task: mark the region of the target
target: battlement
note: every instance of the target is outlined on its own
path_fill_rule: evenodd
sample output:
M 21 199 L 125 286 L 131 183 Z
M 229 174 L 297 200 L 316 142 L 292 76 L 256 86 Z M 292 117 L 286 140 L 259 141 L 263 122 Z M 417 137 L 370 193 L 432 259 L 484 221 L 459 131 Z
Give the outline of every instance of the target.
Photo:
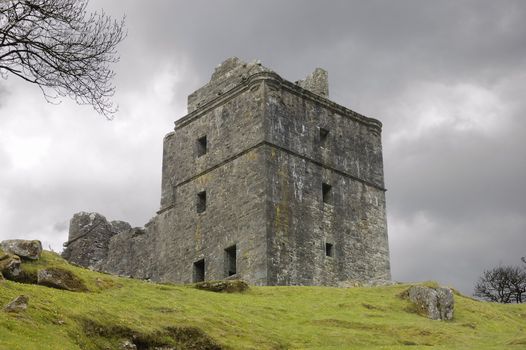
M 255 60 L 249 63 L 244 62 L 236 57 L 231 57 L 226 60 L 216 67 L 208 83 L 188 96 L 188 112 L 191 113 L 199 107 L 204 105 L 211 100 L 225 93 L 244 82 L 253 75 L 264 72 L 277 74 L 262 65 L 259 60 Z M 325 98 L 329 98 L 328 81 L 328 73 L 324 70 L 320 68 L 316 68 L 313 72 L 303 80 L 297 81 L 296 84 L 301 87 Z

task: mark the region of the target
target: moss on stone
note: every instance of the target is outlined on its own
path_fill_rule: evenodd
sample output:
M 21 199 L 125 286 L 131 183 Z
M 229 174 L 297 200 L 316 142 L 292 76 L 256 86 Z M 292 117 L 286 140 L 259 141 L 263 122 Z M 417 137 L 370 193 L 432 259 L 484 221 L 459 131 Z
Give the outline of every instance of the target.
M 38 279 L 37 283 L 48 287 L 67 290 L 72 291 L 86 291 L 88 290 L 83 281 L 72 272 L 68 270 L 56 267 L 52 267 L 50 268 L 42 269 L 38 271 L 37 275 Z
M 210 291 L 215 292 L 238 293 L 244 292 L 249 289 L 249 285 L 245 281 L 241 280 L 222 280 L 220 281 L 210 281 L 200 282 L 195 285 L 197 289 Z

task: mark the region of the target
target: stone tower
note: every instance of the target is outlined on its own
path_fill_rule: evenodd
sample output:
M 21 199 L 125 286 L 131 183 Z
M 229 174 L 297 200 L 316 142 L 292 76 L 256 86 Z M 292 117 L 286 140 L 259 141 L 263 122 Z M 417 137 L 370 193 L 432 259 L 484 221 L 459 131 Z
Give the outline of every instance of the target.
M 291 83 L 258 63 L 245 63 L 236 58 L 229 58 L 215 69 L 210 82 L 188 96 L 188 114 L 175 122 L 175 130 L 164 137 L 161 208 L 141 233 L 136 229 L 110 231 L 105 242 L 102 261 L 96 266 L 105 271 L 164 281 L 189 282 L 230 278 L 242 278 L 255 285 L 334 285 L 347 280 L 390 279 L 381 140 L 381 123 L 328 100 L 327 72 L 318 68 L 303 81 Z M 66 257 L 82 256 L 82 251 L 74 253 L 76 243 L 68 244 L 65 253 Z M 79 232 L 70 232 L 70 236 L 79 237 Z M 145 262 L 132 264 L 127 262 L 138 260 Z

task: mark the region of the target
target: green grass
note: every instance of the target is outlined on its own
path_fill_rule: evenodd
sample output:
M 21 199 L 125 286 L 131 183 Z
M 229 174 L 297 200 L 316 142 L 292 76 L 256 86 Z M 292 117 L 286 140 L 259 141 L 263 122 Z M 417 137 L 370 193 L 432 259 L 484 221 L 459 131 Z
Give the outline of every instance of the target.
M 53 253 L 45 252 L 41 260 L 23 264 L 25 271 L 30 275 L 43 266 L 55 266 L 69 269 L 82 279 L 90 291 L 85 293 L 64 291 L 45 287 L 8 281 L 0 282 L 0 306 L 21 294 L 29 295 L 29 307 L 24 313 L 14 314 L 0 311 L 0 349 L 118 349 L 123 339 L 132 337 L 151 344 L 169 343 L 183 344 L 186 338 L 209 337 L 225 349 L 520 349 L 526 349 L 526 305 L 504 305 L 481 302 L 455 294 L 455 317 L 451 322 L 432 321 L 414 313 L 409 302 L 399 297 L 409 285 L 366 288 L 289 287 L 253 287 L 247 292 L 240 294 L 214 293 L 195 289 L 190 286 L 151 283 L 97 273 L 70 265 Z

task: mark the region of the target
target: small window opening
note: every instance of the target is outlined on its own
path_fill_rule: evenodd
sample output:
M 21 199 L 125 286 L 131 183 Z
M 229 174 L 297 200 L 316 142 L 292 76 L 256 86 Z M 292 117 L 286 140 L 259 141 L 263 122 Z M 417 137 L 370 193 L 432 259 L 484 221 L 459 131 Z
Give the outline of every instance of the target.
M 329 132 L 329 130 L 323 128 L 319 128 L 319 137 L 320 143 L 325 143 L 326 139 L 327 140 Z
M 200 157 L 206 154 L 207 152 L 207 139 L 206 135 L 202 137 L 200 137 L 197 141 L 197 156 Z
M 206 199 L 207 201 L 206 195 L 206 191 L 202 191 L 197 194 L 197 203 L 196 207 L 197 213 L 201 213 L 205 211 L 206 211 Z
M 332 201 L 332 186 L 328 184 L 324 183 L 322 183 L 322 194 L 323 202 L 326 203 L 330 204 Z
M 227 277 L 230 276 L 235 275 L 237 272 L 236 259 L 236 245 L 235 245 L 225 249 L 225 265 L 226 269 L 225 273 Z
M 205 265 L 204 259 L 199 260 L 193 263 L 193 281 L 194 283 L 199 282 L 201 282 L 205 280 Z
M 326 256 L 333 257 L 334 253 L 333 244 L 329 243 L 326 243 L 325 246 L 325 252 Z

